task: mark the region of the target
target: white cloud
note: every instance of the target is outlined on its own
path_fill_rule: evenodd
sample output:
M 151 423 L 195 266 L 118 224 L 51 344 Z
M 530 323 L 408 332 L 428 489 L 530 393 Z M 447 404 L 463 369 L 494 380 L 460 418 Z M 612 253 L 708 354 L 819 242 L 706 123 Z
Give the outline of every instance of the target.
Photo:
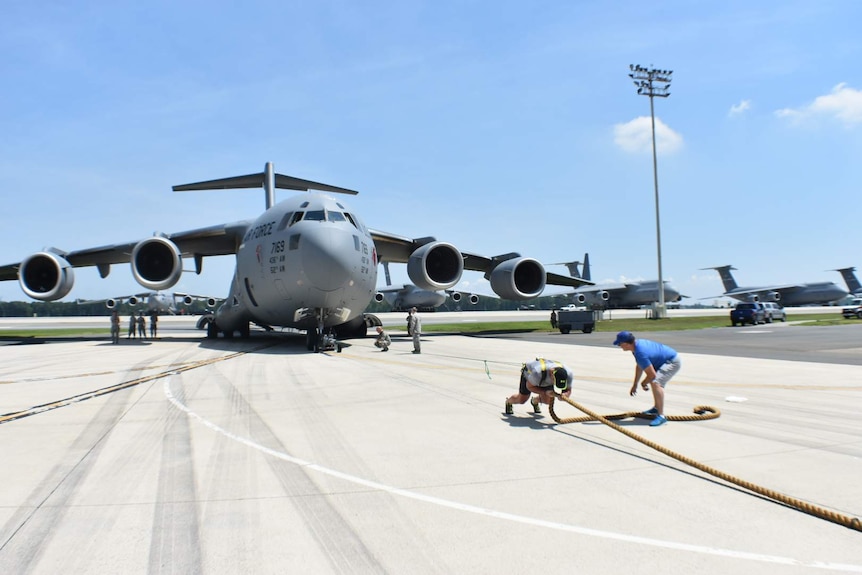
M 739 104 L 733 105 L 730 109 L 728 115 L 732 117 L 739 115 L 750 109 L 751 105 L 750 100 L 742 100 Z
M 628 123 L 614 125 L 614 142 L 625 151 L 634 153 L 641 152 L 652 152 L 652 137 L 651 118 L 646 116 L 636 118 Z M 658 118 L 655 118 L 655 132 L 657 153 L 670 154 L 675 152 L 682 148 L 683 140 L 682 136 L 670 128 Z
M 789 118 L 797 121 L 809 118 L 827 117 L 836 119 L 848 127 L 862 123 L 862 91 L 851 88 L 844 83 L 840 83 L 834 87 L 829 94 L 817 97 L 811 104 L 798 108 L 786 108 L 775 111 L 775 115 L 781 118 Z

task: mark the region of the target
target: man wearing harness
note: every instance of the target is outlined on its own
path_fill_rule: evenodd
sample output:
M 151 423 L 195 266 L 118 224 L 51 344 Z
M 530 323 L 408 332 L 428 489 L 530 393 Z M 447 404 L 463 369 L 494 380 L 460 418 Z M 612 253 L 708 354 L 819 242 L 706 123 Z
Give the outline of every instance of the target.
M 660 426 L 668 421 L 663 412 L 664 402 L 664 387 L 682 366 L 677 351 L 666 345 L 646 339 L 637 339 L 630 331 L 622 331 L 617 334 L 614 344 L 625 351 L 633 352 L 636 363 L 634 381 L 630 391 L 631 396 L 636 395 L 638 383 L 643 373 L 643 379 L 640 383 L 644 391 L 650 385 L 654 399 L 654 407 L 642 413 L 655 416 L 649 426 Z
M 559 394 L 566 397 L 570 397 L 573 378 L 572 370 L 560 362 L 538 358 L 534 360 L 523 364 L 520 377 L 519 392 L 507 398 L 505 404 L 505 414 L 509 415 L 513 414 L 513 404 L 524 404 L 531 397 L 531 393 L 535 393 L 539 396 L 532 399 L 531 404 L 533 408 L 533 413 L 541 413 L 539 403 L 548 404 L 550 399 Z

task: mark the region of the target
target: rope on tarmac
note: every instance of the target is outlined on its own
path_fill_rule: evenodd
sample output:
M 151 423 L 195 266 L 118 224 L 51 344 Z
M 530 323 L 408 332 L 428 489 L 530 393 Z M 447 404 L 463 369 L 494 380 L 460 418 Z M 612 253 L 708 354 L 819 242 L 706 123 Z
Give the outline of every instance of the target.
M 626 417 L 636 417 L 641 414 L 621 414 L 609 416 L 601 416 L 567 397 L 556 395 L 556 396 L 589 416 L 564 419 L 559 418 L 553 410 L 554 398 L 549 401 L 549 411 L 553 419 L 558 423 L 569 423 L 587 421 L 598 421 L 649 447 L 697 469 L 770 499 L 777 501 L 819 518 L 862 532 L 862 521 L 857 517 L 852 517 L 829 510 L 740 479 L 675 452 L 636 434 L 615 423 L 610 419 L 622 419 Z M 716 418 L 721 414 L 717 409 L 706 406 L 697 406 L 694 411 L 711 411 L 709 416 L 668 416 L 669 421 L 687 421 Z

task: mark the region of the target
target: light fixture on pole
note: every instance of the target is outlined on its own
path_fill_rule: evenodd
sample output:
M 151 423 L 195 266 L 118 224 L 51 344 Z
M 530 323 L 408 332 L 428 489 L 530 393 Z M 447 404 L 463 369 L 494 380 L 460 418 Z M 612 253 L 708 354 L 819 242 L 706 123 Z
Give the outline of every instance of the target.
M 638 65 L 630 65 L 630 75 L 637 89 L 637 94 L 649 96 L 652 128 L 652 142 L 654 177 L 656 225 L 658 271 L 658 286 L 659 300 L 656 318 L 666 318 L 666 311 L 662 270 L 661 241 L 658 178 L 657 173 L 657 161 L 654 107 L 653 101 L 654 97 L 668 97 L 670 94 L 669 90 L 673 71 L 667 70 L 648 69 Z

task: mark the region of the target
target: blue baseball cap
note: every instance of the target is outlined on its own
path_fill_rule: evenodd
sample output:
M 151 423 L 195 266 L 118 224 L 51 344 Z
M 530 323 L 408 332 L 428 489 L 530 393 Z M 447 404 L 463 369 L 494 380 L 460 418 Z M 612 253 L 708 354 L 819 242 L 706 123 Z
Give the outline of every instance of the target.
M 635 336 L 631 332 L 627 331 L 620 331 L 617 335 L 613 345 L 618 346 L 622 343 L 633 343 L 635 340 Z

